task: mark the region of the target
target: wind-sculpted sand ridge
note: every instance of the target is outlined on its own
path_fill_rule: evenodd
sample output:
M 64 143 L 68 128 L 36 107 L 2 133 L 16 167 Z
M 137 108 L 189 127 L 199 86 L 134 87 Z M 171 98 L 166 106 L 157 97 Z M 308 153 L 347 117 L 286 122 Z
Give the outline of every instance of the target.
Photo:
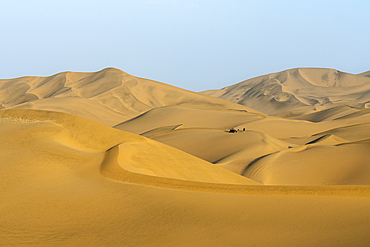
M 317 123 L 318 122 L 326 121 L 330 121 L 346 117 L 354 114 L 359 112 L 360 109 L 356 109 L 352 107 L 346 106 L 335 106 L 337 107 L 333 107 L 319 111 L 314 112 L 312 113 L 291 117 L 288 116 L 288 118 L 293 119 L 304 120 Z M 284 117 L 284 115 L 281 116 Z
M 177 157 L 186 156 L 190 156 L 186 159 L 172 159 L 162 155 L 164 162 L 160 163 L 155 160 L 156 164 L 155 166 L 148 157 L 155 155 L 161 158 L 161 154 L 154 153 L 150 154 L 144 149 L 149 147 L 145 144 L 141 145 L 143 149 L 135 150 L 136 154 L 136 160 L 145 159 L 150 163 L 141 163 L 135 162 L 132 158 L 128 158 L 127 155 L 132 156 L 132 153 L 126 154 L 127 149 L 123 148 L 120 152 L 120 147 L 124 146 L 128 146 L 136 143 L 126 143 L 114 147 L 108 150 L 100 168 L 100 172 L 106 177 L 121 182 L 153 186 L 162 188 L 188 190 L 191 191 L 210 191 L 217 192 L 217 189 L 221 189 L 229 184 L 238 185 L 236 184 L 251 185 L 255 185 L 259 186 L 259 183 L 243 178 L 221 168 L 207 164 L 203 160 L 193 159 L 198 161 L 196 171 L 193 166 L 188 166 L 192 159 L 192 156 L 182 154 L 176 149 Z M 230 186 L 228 190 L 233 190 L 234 187 Z M 204 168 L 209 170 L 205 172 Z M 202 163 L 204 167 L 202 170 Z
M 68 113 L 86 118 L 111 126 L 132 118 L 151 109 L 164 106 L 176 105 L 199 109 L 230 109 L 248 111 L 259 113 L 258 111 L 227 101 L 182 89 L 162 83 L 132 76 L 120 70 L 113 68 L 107 68 L 100 71 L 92 73 L 68 72 L 64 72 L 48 77 L 24 77 L 12 79 L 4 79 L 0 80 L 0 108 L 14 108 L 47 110 Z
M 141 185 L 152 186 L 162 188 L 188 191 L 214 193 L 236 194 L 253 195 L 285 195 L 318 196 L 356 197 L 361 197 L 370 198 L 370 186 L 349 185 L 345 186 L 263 186 L 253 182 L 249 184 L 242 180 L 242 183 L 235 182 L 233 183 L 220 183 L 199 181 L 191 181 L 191 179 L 179 179 L 145 174 L 141 173 L 131 172 L 127 170 L 119 164 L 119 148 L 117 146 L 108 150 L 102 163 L 100 171 L 105 177 L 121 182 Z M 122 164 L 128 160 L 121 160 Z
M 360 141 L 368 139 L 370 139 L 370 123 L 365 123 L 363 124 L 357 124 L 344 126 L 336 128 L 314 134 L 313 137 L 316 137 L 322 135 L 328 135 L 328 134 L 337 136 L 346 140 L 351 141 Z
M 106 157 L 113 157 L 115 164 L 110 165 L 106 158 L 101 170 L 102 174 L 113 174 L 113 172 L 109 172 L 109 167 L 114 167 L 115 176 L 120 176 L 118 171 L 122 172 L 127 176 L 127 172 L 134 174 L 140 174 L 158 178 L 167 178 L 188 181 L 205 182 L 229 184 L 248 184 L 257 185 L 258 183 L 235 174 L 229 171 L 213 165 L 205 161 L 192 156 L 188 154 L 162 144 L 149 140 L 138 142 L 125 142 L 109 150 Z M 122 170 L 116 169 L 118 165 Z
M 198 109 L 181 106 L 167 106 L 153 109 L 129 120 L 123 122 L 113 127 L 116 128 L 138 134 L 140 134 L 159 128 L 175 125 L 182 125 L 178 128 L 188 127 L 199 128 L 209 128 L 228 129 L 233 127 L 238 124 L 255 121 L 266 117 L 262 114 L 241 110 L 235 110 L 225 109 L 221 110 L 213 109 Z
M 201 93 L 224 99 L 256 109 L 266 114 L 275 115 L 291 111 L 300 110 L 303 112 L 310 112 L 336 106 L 346 105 L 363 108 L 367 108 L 370 101 L 370 79 L 366 73 L 355 75 L 338 71 L 333 69 L 311 68 L 297 68 L 261 76 L 244 81 L 234 85 L 229 86 L 219 90 L 209 90 Z
M 305 148 L 284 150 L 264 157 L 250 164 L 245 171 L 244 175 L 256 181 L 267 184 L 302 185 L 309 184 L 313 185 L 344 184 L 370 184 L 370 169 L 366 155 L 370 150 L 370 140 L 366 140 L 359 142 L 352 142 L 340 143 L 333 145 L 306 145 Z

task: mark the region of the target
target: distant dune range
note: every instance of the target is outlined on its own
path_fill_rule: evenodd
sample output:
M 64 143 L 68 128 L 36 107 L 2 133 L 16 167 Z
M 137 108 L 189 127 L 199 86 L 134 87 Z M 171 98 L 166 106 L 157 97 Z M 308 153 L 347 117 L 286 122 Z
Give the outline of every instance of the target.
M 359 108 L 366 108 L 370 106 L 370 72 L 355 75 L 338 71 L 333 69 L 309 68 L 298 68 L 256 77 L 219 90 L 209 90 L 201 93 L 224 99 L 256 109 L 268 115 L 275 115 L 291 111 L 291 115 L 300 115 L 304 112 L 310 112 L 340 105 L 346 105 Z
M 370 241 L 370 166 L 369 162 L 370 144 L 370 82 L 369 71 L 355 76 L 329 69 L 294 69 L 259 77 L 219 90 L 197 93 L 153 81 L 135 77 L 116 69 L 109 68 L 95 73 L 67 72 L 48 77 L 25 77 L 0 81 L 0 199 L 0 245 L 7 246 L 35 245 L 40 246 L 281 246 L 367 246 Z M 230 129 L 240 130 L 229 134 Z
M 172 105 L 177 105 L 202 109 L 229 109 L 259 112 L 252 109 L 234 103 L 203 95 L 154 81 L 140 78 L 132 76 L 120 70 L 112 68 L 109 68 L 93 73 L 65 72 L 48 77 L 23 77 L 14 79 L 0 80 L 0 108 L 7 108 L 37 109 L 63 112 L 83 117 L 111 126 L 119 123 L 151 109 L 158 107 Z

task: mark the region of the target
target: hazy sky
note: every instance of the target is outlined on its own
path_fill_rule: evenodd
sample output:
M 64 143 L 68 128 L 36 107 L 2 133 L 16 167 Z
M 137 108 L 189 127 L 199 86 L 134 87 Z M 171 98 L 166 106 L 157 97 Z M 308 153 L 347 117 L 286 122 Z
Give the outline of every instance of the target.
M 152 79 L 195 91 L 218 88 L 233 84 L 252 77 L 296 67 L 321 67 L 332 68 L 351 73 L 358 73 L 370 70 L 370 1 L 282 0 L 223 0 L 134 0 L 130 1 L 110 0 L 75 0 L 71 1 L 45 0 L 9 1 L 0 2 L 0 78 L 12 78 L 27 75 L 38 75 L 47 76 L 64 71 L 97 71 L 107 67 L 115 67 L 136 76 Z

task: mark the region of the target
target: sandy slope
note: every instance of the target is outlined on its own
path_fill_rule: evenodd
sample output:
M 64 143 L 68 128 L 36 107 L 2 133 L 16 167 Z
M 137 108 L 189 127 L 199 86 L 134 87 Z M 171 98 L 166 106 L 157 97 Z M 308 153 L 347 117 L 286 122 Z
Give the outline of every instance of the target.
M 368 107 L 368 102 L 370 102 L 370 79 L 367 72 L 357 75 L 350 74 L 331 69 L 313 68 L 298 68 L 256 77 L 219 90 L 209 90 L 202 93 L 224 99 L 253 108 L 270 115 L 275 115 L 285 112 L 297 110 L 309 112 L 313 110 L 319 110 L 339 105 L 348 105 L 358 107 Z
M 156 135 L 151 138 L 184 151 L 191 154 L 218 165 L 226 166 L 231 170 L 239 174 L 241 174 L 245 166 L 246 166 L 255 159 L 261 156 L 279 151 L 288 148 L 290 144 L 277 139 L 260 132 L 252 131 L 248 131 L 237 134 L 228 133 L 222 130 L 202 129 L 179 129 L 179 130 Z
M 369 241 L 370 214 L 368 208 L 370 204 L 370 188 L 366 186 L 319 187 L 309 186 L 264 186 L 174 149 L 143 137 L 107 127 L 89 120 L 62 113 L 28 110 L 1 110 L 0 115 L 0 153 L 1 157 L 0 190 L 1 199 L 0 235 L 1 245 L 74 246 L 80 245 L 99 246 L 238 246 L 246 244 L 257 245 L 284 246 L 288 245 L 313 246 L 327 245 L 346 246 L 351 245 L 362 246 Z
M 115 128 L 139 134 L 160 128 L 164 131 L 163 127 L 184 128 L 182 127 L 193 128 L 206 128 L 225 129 L 229 129 L 233 127 L 237 124 L 248 122 L 252 122 L 265 117 L 264 115 L 256 113 L 244 111 L 245 110 L 229 110 L 225 109 L 221 110 L 211 109 L 198 109 L 179 106 L 170 106 L 166 107 L 162 107 L 151 110 L 140 115 L 134 118 L 114 126 Z
M 364 72 L 357 75 L 365 76 L 369 77 L 370 75 L 370 71 L 368 71 Z
M 304 147 L 294 148 L 278 152 L 264 157 L 250 164 L 244 172 L 244 175 L 255 180 L 265 184 L 305 185 L 306 184 L 314 185 L 333 184 L 370 184 L 370 167 L 368 163 L 368 158 L 366 154 L 370 152 L 370 141 L 340 143 L 340 140 L 331 140 L 330 145 L 315 145 L 316 143 L 309 144 Z
M 223 100 L 199 94 L 154 81 L 140 78 L 132 76 L 120 70 L 112 68 L 108 68 L 94 73 L 64 72 L 48 77 L 26 77 L 4 80 L 0 80 L 0 108 L 15 108 L 48 110 L 68 113 L 87 118 L 111 126 L 115 125 L 121 122 L 151 109 L 162 106 L 177 105 L 189 107 L 194 107 L 198 109 L 232 109 L 249 111 L 254 112 L 258 111 L 240 105 Z

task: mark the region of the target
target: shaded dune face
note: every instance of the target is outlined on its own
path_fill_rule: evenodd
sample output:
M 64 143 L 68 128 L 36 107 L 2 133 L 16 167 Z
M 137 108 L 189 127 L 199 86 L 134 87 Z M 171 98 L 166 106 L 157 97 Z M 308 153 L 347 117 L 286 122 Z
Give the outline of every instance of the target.
M 370 79 L 366 73 L 357 75 L 350 74 L 331 69 L 307 68 L 298 68 L 253 78 L 219 90 L 213 90 L 202 92 L 202 93 L 231 101 L 253 108 L 270 115 L 275 115 L 294 110 L 299 109 L 307 111 L 321 109 L 337 105 L 347 105 L 359 107 L 367 107 L 367 104 L 370 100 Z

